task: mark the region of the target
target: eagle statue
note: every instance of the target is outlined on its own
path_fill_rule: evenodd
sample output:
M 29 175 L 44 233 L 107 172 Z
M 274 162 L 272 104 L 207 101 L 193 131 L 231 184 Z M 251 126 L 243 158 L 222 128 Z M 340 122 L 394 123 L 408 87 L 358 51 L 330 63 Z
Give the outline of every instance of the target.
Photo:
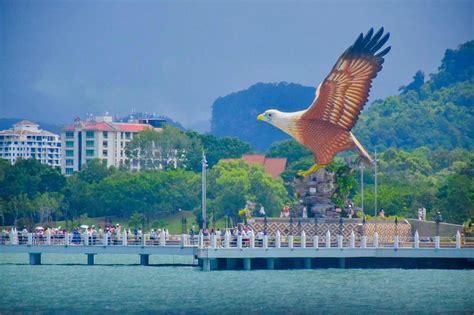
M 384 34 L 384 29 L 380 28 L 375 34 L 372 27 L 365 36 L 361 33 L 352 46 L 347 49 L 339 58 L 329 74 L 317 88 L 315 98 L 310 106 L 305 110 L 289 113 L 271 109 L 259 115 L 257 119 L 267 122 L 287 133 L 294 138 L 304 146 L 311 150 L 314 155 L 315 163 L 308 171 L 299 171 L 299 175 L 306 176 L 325 166 L 330 163 L 337 152 L 355 148 L 364 162 L 371 165 L 373 160 L 364 148 L 351 132 L 368 98 L 372 82 L 382 68 L 384 61 L 384 56 L 390 51 L 391 47 L 382 48 L 389 38 L 390 33 Z

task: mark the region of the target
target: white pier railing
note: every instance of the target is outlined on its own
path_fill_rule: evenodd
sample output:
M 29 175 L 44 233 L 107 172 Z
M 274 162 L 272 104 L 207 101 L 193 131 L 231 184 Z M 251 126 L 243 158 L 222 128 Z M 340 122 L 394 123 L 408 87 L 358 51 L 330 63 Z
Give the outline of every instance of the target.
M 59 234 L 46 233 L 42 234 L 32 233 L 22 233 L 14 230 L 8 234 L 0 235 L 0 245 L 69 246 L 162 246 L 195 247 L 201 249 L 223 249 L 227 248 L 250 249 L 287 248 L 291 249 L 306 248 L 318 248 L 335 249 L 348 248 L 352 249 L 363 248 L 383 248 L 406 249 L 411 248 L 415 249 L 430 248 L 474 248 L 474 238 L 461 238 L 459 231 L 454 237 L 443 237 L 437 236 L 420 238 L 417 231 L 413 237 L 403 237 L 399 236 L 389 237 L 382 237 L 375 233 L 371 236 L 356 235 L 353 231 L 348 238 L 341 235 L 332 235 L 329 230 L 323 237 L 317 235 L 308 237 L 304 231 L 298 235 L 283 236 L 278 231 L 273 235 L 255 235 L 252 231 L 233 236 L 228 230 L 224 235 L 205 235 L 201 233 L 193 236 L 186 234 L 179 235 L 157 234 L 142 234 L 136 235 L 128 233 L 114 234 L 63 233 Z
M 323 236 L 317 236 L 307 237 L 304 231 L 299 235 L 282 236 L 278 231 L 273 235 L 261 235 L 257 236 L 251 231 L 243 235 L 232 235 L 227 231 L 222 237 L 214 234 L 207 236 L 199 233 L 198 249 L 217 249 L 236 248 L 241 249 L 245 248 L 250 249 L 262 248 L 266 249 L 271 248 L 287 248 L 291 249 L 306 248 L 332 248 L 336 249 L 347 248 L 355 249 L 360 248 L 392 248 L 396 249 L 445 248 L 474 248 L 474 238 L 461 238 L 459 231 L 454 237 L 443 237 L 437 236 L 420 238 L 417 231 L 413 237 L 403 237 L 396 235 L 393 237 L 381 237 L 376 233 L 372 236 L 356 235 L 353 231 L 348 238 L 341 235 L 331 235 L 330 230 Z

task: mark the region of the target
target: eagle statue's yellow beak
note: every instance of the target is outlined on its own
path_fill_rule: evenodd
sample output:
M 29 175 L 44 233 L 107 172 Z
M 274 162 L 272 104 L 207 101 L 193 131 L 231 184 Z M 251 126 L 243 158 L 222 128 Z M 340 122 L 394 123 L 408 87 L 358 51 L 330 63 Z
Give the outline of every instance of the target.
M 261 114 L 257 116 L 257 120 L 259 120 L 263 121 L 264 120 L 264 116 L 265 115 Z

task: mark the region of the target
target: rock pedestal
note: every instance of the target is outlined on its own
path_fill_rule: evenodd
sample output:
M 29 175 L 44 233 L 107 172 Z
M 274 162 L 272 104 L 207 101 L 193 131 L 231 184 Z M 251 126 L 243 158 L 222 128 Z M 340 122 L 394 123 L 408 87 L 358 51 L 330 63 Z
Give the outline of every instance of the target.
M 304 206 L 318 218 L 325 217 L 335 217 L 339 215 L 335 211 L 334 205 L 331 201 L 331 197 L 334 193 L 336 189 L 335 173 L 330 172 L 325 169 L 319 169 L 319 170 L 304 178 L 295 178 L 294 183 L 295 191 L 298 193 L 299 199 L 303 201 L 296 207 L 297 214 L 301 214 Z

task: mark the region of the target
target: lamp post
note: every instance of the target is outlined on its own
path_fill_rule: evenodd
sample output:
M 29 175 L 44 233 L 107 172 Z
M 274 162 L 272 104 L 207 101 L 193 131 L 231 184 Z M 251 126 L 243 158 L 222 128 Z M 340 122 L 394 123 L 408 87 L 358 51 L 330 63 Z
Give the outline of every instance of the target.
M 267 232 L 267 226 L 268 222 L 266 214 L 265 214 L 263 222 L 264 224 L 264 233 L 266 236 Z
M 362 222 L 362 235 L 366 235 L 365 234 L 366 218 L 364 214 Z
M 200 228 L 204 229 L 207 227 L 206 212 L 206 206 L 207 208 L 206 201 L 207 194 L 206 191 L 206 180 L 207 162 L 204 150 L 203 149 L 202 156 L 202 162 L 201 160 L 202 168 L 202 227 Z
M 395 235 L 398 236 L 398 222 L 399 224 L 398 219 L 398 217 L 395 217 L 395 222 L 394 220 L 395 228 Z
M 290 227 L 289 231 L 290 235 L 293 235 L 293 217 L 291 213 L 290 216 L 289 223 Z
M 343 219 L 344 218 L 340 217 L 339 222 L 339 231 L 340 235 L 343 235 Z
M 377 156 L 377 150 L 375 150 L 374 161 L 374 187 L 375 191 L 374 196 L 374 216 L 377 216 L 377 210 L 378 206 L 377 201 L 378 188 L 377 175 L 377 161 L 378 163 Z
M 442 221 L 443 221 L 442 216 L 440 212 L 441 211 L 438 211 L 436 217 L 436 236 L 439 236 L 439 226 Z
M 314 218 L 315 226 L 315 235 L 319 236 L 318 231 L 318 222 L 316 217 Z
M 183 215 L 181 220 L 182 228 L 182 234 L 186 234 L 187 228 L 187 218 Z
M 360 174 L 361 192 L 361 207 L 363 214 L 364 212 L 364 165 L 365 164 L 361 163 L 360 168 Z

